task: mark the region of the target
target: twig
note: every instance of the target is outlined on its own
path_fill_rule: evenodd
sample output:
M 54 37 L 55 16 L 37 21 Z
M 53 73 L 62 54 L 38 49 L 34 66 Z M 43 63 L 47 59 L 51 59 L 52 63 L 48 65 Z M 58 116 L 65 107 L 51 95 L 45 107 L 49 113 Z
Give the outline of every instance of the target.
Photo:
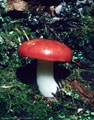
M 83 87 L 82 87 L 78 84 L 77 80 L 74 80 L 71 84 L 72 86 L 76 86 L 75 87 L 78 91 L 80 94 L 82 98 L 81 99 L 86 102 L 86 103 L 90 105 L 94 105 L 94 91 L 89 92 L 91 93 L 87 92 L 87 90 Z
M 20 46 L 22 43 L 20 37 L 18 38 L 19 44 Z
M 94 68 L 94 64 L 88 65 L 89 64 L 85 65 L 87 64 L 83 65 L 83 63 L 82 63 L 77 60 L 76 60 L 71 61 L 80 67 L 85 68 Z
M 27 34 L 24 29 L 22 30 L 27 40 L 29 41 L 29 38 Z
M 8 89 L 6 88 L 11 88 L 13 86 L 10 86 L 2 85 L 1 88 Z
M 73 18 L 67 19 L 65 20 L 64 18 L 54 17 L 56 18 L 52 20 L 49 24 L 53 24 L 59 22 L 60 23 L 73 22 L 78 22 L 79 18 Z
M 50 30 L 61 42 L 61 40 L 60 36 L 56 33 L 54 31 L 51 27 Z

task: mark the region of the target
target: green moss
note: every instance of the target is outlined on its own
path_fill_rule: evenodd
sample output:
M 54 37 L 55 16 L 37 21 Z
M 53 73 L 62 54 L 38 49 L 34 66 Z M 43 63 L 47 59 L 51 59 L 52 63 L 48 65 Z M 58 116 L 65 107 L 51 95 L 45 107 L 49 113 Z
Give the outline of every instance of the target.
M 85 119 L 92 120 L 94 117 L 93 108 L 92 106 L 88 106 L 81 101 L 79 95 L 77 91 L 72 91 L 72 89 L 69 84 L 69 80 L 70 82 L 75 79 L 80 80 L 90 89 L 91 87 L 90 83 L 94 84 L 90 80 L 87 84 L 87 81 L 80 76 L 80 73 L 86 70 L 87 71 L 92 71 L 94 74 L 94 70 L 90 70 L 84 69 L 84 70 L 73 64 L 64 65 L 69 69 L 70 73 L 70 76 L 62 80 L 63 88 L 62 92 L 62 96 L 57 97 L 57 101 L 48 102 L 48 100 L 43 99 L 39 92 L 37 88 L 36 82 L 33 83 L 28 80 L 35 81 L 36 78 L 34 77 L 36 67 L 34 67 L 34 63 L 31 70 L 27 73 L 27 69 L 31 67 L 29 62 L 33 62 L 34 61 L 28 58 L 19 58 L 17 53 L 19 45 L 28 39 L 32 39 L 38 37 L 43 37 L 49 39 L 54 39 L 63 42 L 72 48 L 74 53 L 74 58 L 81 60 L 82 63 L 85 63 L 92 64 L 92 61 L 94 61 L 94 57 L 92 55 L 94 52 L 94 27 L 93 29 L 94 24 L 94 20 L 92 12 L 93 8 L 89 10 L 88 15 L 83 18 L 79 18 L 80 24 L 78 21 L 69 23 L 65 22 L 61 24 L 57 22 L 56 24 L 49 24 L 52 20 L 50 14 L 44 12 L 46 11 L 41 11 L 40 14 L 34 15 L 29 12 L 27 13 L 25 18 L 13 18 L 13 16 L 9 16 L 8 13 L 0 14 L 0 118 L 1 120 L 8 119 L 19 120 L 17 119 L 26 120 L 24 119 L 31 120 L 83 120 L 87 120 Z M 28 76 L 24 76 L 24 81 L 22 77 L 24 72 L 23 73 L 24 70 Z M 31 75 L 31 78 L 29 78 L 30 71 L 34 75 Z M 35 100 L 35 96 L 38 94 L 39 95 Z M 79 108 L 83 109 L 78 113 Z M 19 70 L 23 70 L 21 74 L 21 71 Z M 19 76 L 18 74 L 19 71 Z

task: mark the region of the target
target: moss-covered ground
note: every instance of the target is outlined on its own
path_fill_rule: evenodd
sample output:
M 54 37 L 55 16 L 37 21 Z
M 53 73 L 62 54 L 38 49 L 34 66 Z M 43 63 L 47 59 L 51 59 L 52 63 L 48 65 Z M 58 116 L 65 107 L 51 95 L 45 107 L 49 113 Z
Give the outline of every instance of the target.
M 29 12 L 23 12 L 15 11 L 5 12 L 0 14 L 0 120 L 58 120 L 94 120 L 94 96 L 90 96 L 85 94 L 85 92 L 90 93 L 94 90 L 94 63 L 94 13 L 92 12 L 94 8 L 89 8 L 87 15 L 83 18 L 80 17 L 78 20 L 70 22 L 65 22 L 59 21 L 53 24 L 52 25 L 52 20 L 51 15 L 47 12 L 43 11 L 39 11 L 36 13 L 28 11 Z M 36 82 L 36 63 L 37 61 L 30 58 L 20 58 L 17 52 L 19 47 L 23 42 L 35 38 L 41 38 L 54 39 L 63 42 L 69 46 L 73 51 L 74 55 L 73 59 L 79 60 L 83 64 L 78 66 L 73 63 L 56 63 L 56 68 L 55 72 L 56 78 L 60 80 L 62 84 L 61 92 L 56 94 L 56 100 L 48 100 L 42 97 L 37 87 Z M 71 84 L 74 80 L 78 81 L 77 86 L 79 82 L 81 88 L 77 88 Z M 87 91 L 81 89 L 84 87 Z

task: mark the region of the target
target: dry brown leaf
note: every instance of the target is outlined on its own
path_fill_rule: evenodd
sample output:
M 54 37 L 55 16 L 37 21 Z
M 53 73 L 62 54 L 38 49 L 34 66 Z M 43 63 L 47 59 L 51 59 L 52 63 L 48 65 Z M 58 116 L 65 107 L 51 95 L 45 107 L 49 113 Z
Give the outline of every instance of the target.
M 22 0 L 7 0 L 7 5 L 6 9 L 7 11 L 14 10 L 20 11 L 24 11 L 28 10 L 28 6 L 29 7 L 27 2 L 26 2 Z

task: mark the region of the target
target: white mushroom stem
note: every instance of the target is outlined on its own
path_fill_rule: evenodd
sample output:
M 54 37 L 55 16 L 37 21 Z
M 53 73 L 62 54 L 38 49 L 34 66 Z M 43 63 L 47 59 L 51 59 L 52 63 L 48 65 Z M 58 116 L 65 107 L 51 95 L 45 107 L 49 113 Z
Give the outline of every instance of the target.
M 44 61 L 38 60 L 37 69 L 37 84 L 42 95 L 46 97 L 53 97 L 53 94 L 56 94 L 57 88 L 59 87 L 54 78 L 53 63 L 52 61 Z

